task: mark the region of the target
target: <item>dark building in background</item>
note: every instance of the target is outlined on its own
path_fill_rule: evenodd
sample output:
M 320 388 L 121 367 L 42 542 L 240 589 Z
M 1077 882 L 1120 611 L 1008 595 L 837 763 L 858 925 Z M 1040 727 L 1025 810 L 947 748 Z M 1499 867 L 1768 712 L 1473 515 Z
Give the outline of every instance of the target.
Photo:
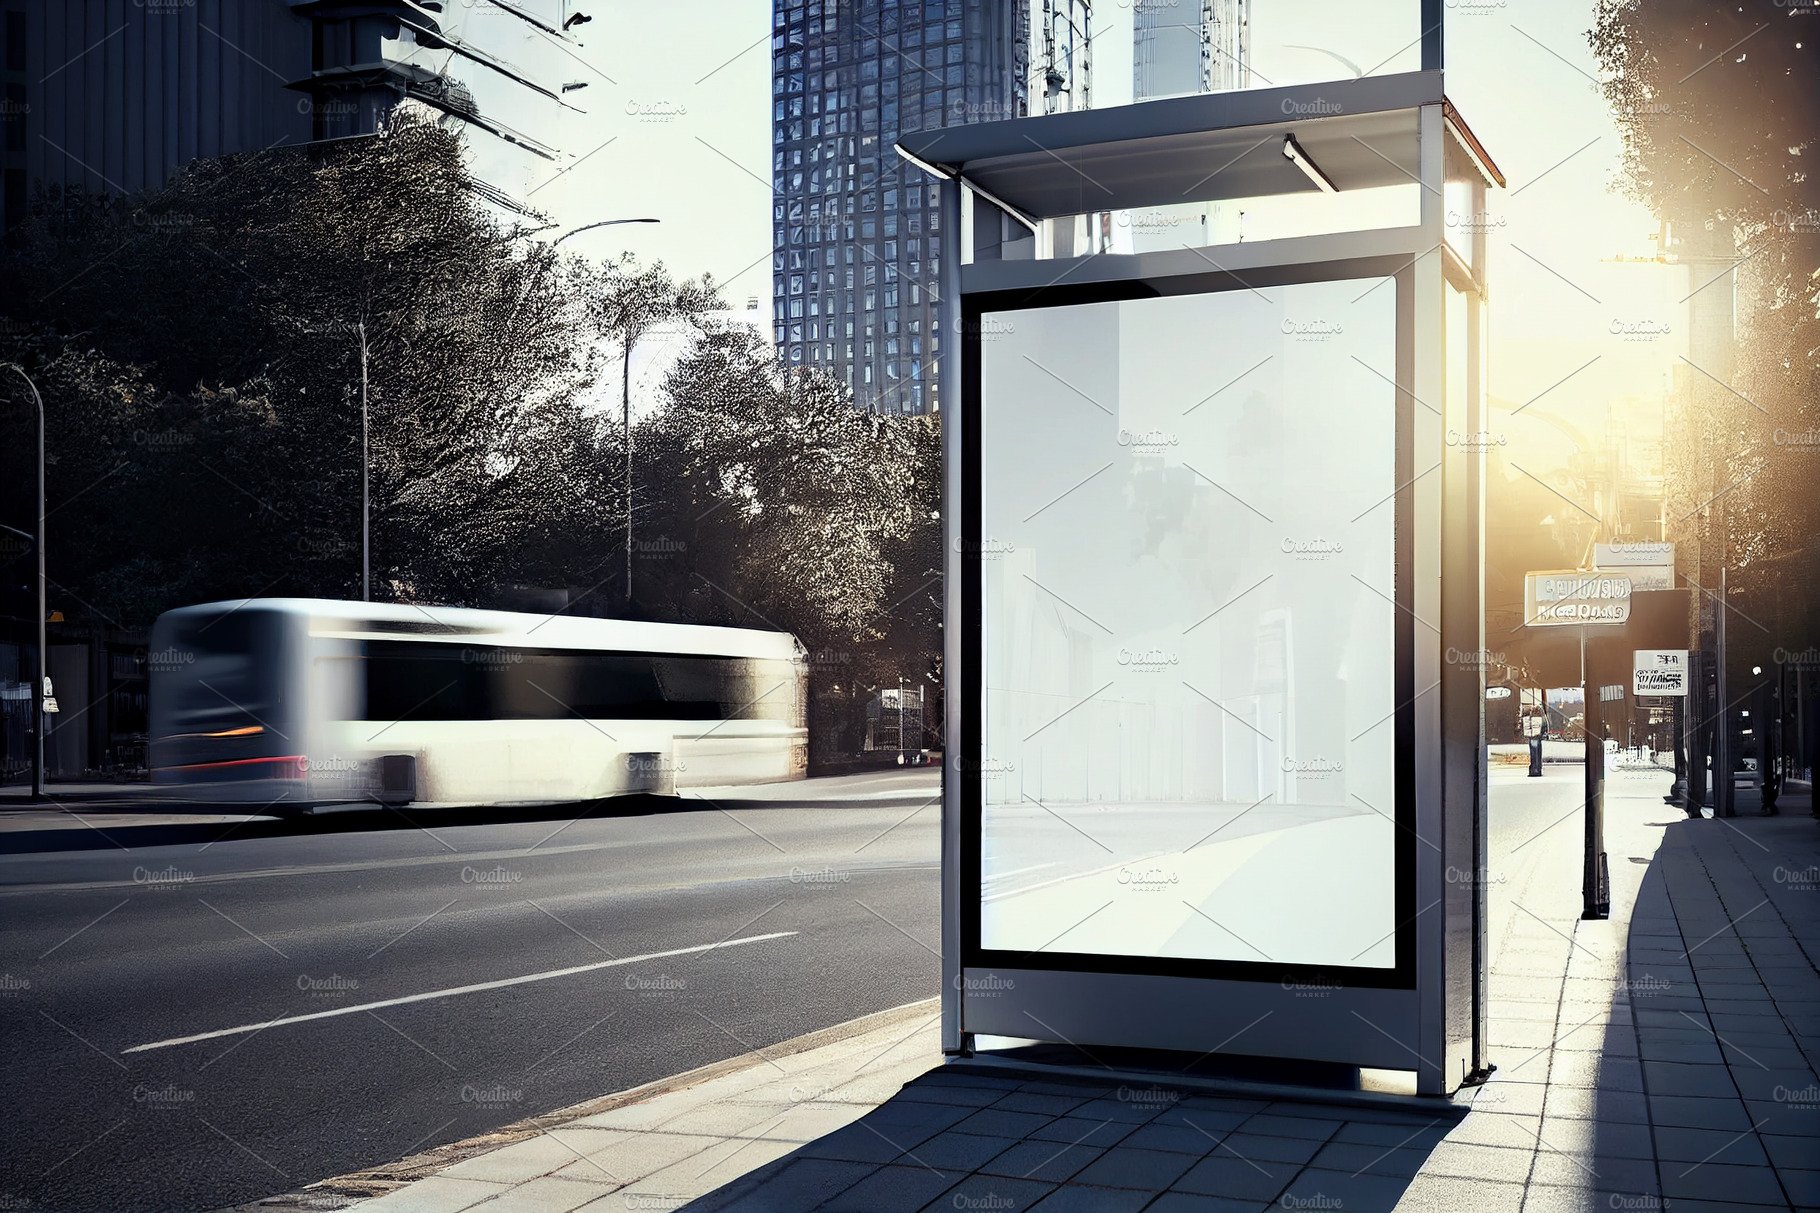
M 941 407 L 933 368 L 942 348 L 935 300 L 929 291 L 942 241 L 959 235 L 940 230 L 936 190 L 893 151 L 899 132 L 1025 115 L 1029 102 L 1030 0 L 777 0 L 774 8 L 773 59 L 774 326 L 779 358 L 786 368 L 821 368 L 850 385 L 858 406 L 885 413 L 925 413 Z
M 75 190 L 90 196 L 120 196 L 156 189 L 191 160 L 373 133 L 398 103 L 408 99 L 546 157 L 554 154 L 547 146 L 480 113 L 459 74 L 477 68 L 500 75 L 560 103 L 560 95 L 444 26 L 444 0 L 0 0 L 0 80 L 3 84 L 4 173 L 0 180 L 0 232 L 20 222 L 41 199 L 59 200 Z M 567 0 L 549 0 L 548 20 L 516 7 L 503 10 L 561 39 Z

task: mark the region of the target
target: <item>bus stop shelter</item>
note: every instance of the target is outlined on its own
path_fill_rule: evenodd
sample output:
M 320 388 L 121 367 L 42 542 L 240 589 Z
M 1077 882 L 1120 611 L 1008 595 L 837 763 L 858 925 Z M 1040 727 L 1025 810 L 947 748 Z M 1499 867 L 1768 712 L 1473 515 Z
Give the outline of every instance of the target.
M 1305 86 L 1253 89 L 927 131 L 902 138 L 898 151 L 938 179 L 948 627 L 943 875 L 944 1047 L 952 1053 L 1175 1067 L 1244 1056 L 1404 1074 L 1388 1083 L 1440 1095 L 1484 1074 L 1485 643 L 1482 613 L 1486 191 L 1503 179 L 1445 94 L 1439 69 Z

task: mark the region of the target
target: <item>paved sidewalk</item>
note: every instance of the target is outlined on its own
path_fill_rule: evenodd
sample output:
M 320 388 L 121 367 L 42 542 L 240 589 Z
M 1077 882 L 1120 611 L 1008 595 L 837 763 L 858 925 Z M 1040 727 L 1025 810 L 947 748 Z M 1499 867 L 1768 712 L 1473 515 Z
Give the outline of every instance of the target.
M 1784 800 L 1782 817 L 1690 820 L 1661 802 L 1667 774 L 1635 770 L 1610 776 L 1606 818 L 1614 900 L 1610 921 L 1578 920 L 1579 815 L 1562 818 L 1510 856 L 1492 857 L 1502 943 L 1491 977 L 1495 1077 L 1449 1106 L 1432 1101 L 1372 1107 L 1200 1092 L 1106 1075 L 1066 1078 L 941 1064 L 933 1003 L 899 1009 L 834 1040 L 757 1054 L 740 1068 L 724 1067 L 543 1121 L 497 1149 L 467 1144 L 252 1208 L 341 1208 L 355 1192 L 384 1193 L 357 1206 L 362 1213 L 624 1213 L 635 1210 L 1040 1210 L 1044 1213 L 1226 1213 L 1267 1209 L 1543 1213 L 1556 1211 L 1820 1209 L 1820 834 L 1804 800 Z

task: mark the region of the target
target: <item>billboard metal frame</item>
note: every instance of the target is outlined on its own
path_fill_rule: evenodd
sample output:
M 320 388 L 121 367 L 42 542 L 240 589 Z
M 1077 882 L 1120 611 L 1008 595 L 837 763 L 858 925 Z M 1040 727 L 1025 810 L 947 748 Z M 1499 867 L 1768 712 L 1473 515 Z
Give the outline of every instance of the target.
M 1457 656 L 1483 653 L 1483 449 L 1447 436 L 1484 432 L 1485 230 L 1449 233 L 1448 186 L 1463 187 L 1473 214 L 1483 214 L 1486 189 L 1503 179 L 1444 95 L 1439 70 L 1392 77 L 1141 104 L 1145 143 L 1175 157 L 1199 135 L 1210 147 L 1272 114 L 1323 113 L 1296 126 L 1304 146 L 1362 129 L 1400 132 L 1386 163 L 1419 185 L 1419 221 L 1413 225 L 1193 249 L 1039 260 L 1040 232 L 1062 191 L 1048 174 L 1079 174 L 1087 162 L 1107 194 L 1095 209 L 1117 209 L 1128 176 L 1138 197 L 1156 186 L 1141 153 L 1121 134 L 1130 116 L 1110 109 L 907 135 L 898 150 L 940 178 L 944 426 L 945 660 L 956 691 L 947 696 L 942 845 L 943 1049 L 965 1056 L 981 1035 L 1094 1046 L 1292 1058 L 1414 1072 L 1417 1092 L 1440 1095 L 1486 1072 L 1484 1021 L 1485 663 Z M 1395 967 L 1378 969 L 1062 953 L 1006 954 L 981 947 L 981 451 L 980 323 L 997 311 L 1366 277 L 1396 281 L 1396 916 Z M 1448 393 L 1448 343 L 1460 342 L 1466 392 Z M 1466 333 L 1447 333 L 1449 290 L 1465 297 Z M 998 190 L 975 189 L 974 172 L 1001 183 Z M 1244 119 L 1237 128 L 1208 123 L 1220 115 Z M 1030 148 L 1053 154 L 1047 174 Z

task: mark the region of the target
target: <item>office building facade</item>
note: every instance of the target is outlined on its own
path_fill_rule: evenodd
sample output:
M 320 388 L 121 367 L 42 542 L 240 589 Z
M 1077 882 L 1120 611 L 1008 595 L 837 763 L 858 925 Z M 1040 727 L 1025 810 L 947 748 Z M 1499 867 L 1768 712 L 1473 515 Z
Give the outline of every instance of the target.
M 781 363 L 788 369 L 822 369 L 851 386 L 856 406 L 883 413 L 913 414 L 940 408 L 935 366 L 943 344 L 932 285 L 942 241 L 959 235 L 940 230 L 936 189 L 893 151 L 900 132 L 1020 116 L 1028 112 L 1031 0 L 775 0 L 773 40 L 774 329 Z

